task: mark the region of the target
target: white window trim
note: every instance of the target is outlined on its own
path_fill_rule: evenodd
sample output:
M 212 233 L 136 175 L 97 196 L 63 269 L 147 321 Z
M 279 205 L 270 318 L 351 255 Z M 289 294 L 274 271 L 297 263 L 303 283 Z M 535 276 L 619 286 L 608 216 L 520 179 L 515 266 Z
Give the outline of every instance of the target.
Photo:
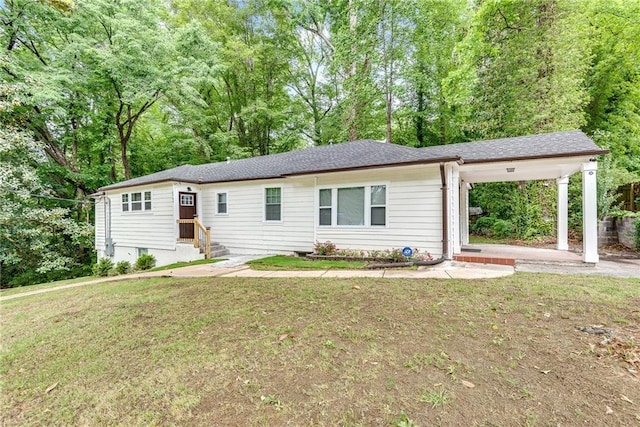
M 262 188 L 261 200 L 262 206 L 262 222 L 265 224 L 272 224 L 276 225 L 278 224 L 282 224 L 284 219 L 284 190 L 282 185 L 264 185 Z M 280 188 L 280 220 L 266 220 L 266 193 L 267 189 L 271 189 L 274 188 Z
M 229 214 L 229 191 L 227 190 L 219 190 L 221 191 L 216 191 L 214 194 L 214 205 L 215 203 L 214 211 L 216 216 L 228 216 Z M 226 212 L 221 214 L 218 210 L 218 195 L 221 194 L 226 194 Z
M 389 191 L 390 187 L 389 182 L 381 181 L 382 182 L 364 183 L 354 183 L 335 185 L 320 185 L 315 187 L 315 227 L 322 230 L 333 229 L 354 229 L 358 230 L 367 229 L 384 229 L 389 227 Z M 337 221 L 338 211 L 337 206 L 338 194 L 338 190 L 342 188 L 358 188 L 363 186 L 365 192 L 364 215 L 364 225 L 338 225 Z M 377 186 L 385 186 L 385 225 L 371 225 L 371 188 Z M 326 189 L 332 189 L 331 214 L 331 225 L 319 225 L 320 191 Z M 373 205 L 376 206 L 383 206 L 381 205 Z
M 141 190 L 137 191 L 133 191 L 121 193 L 119 199 L 121 212 L 126 215 L 130 215 L 131 214 L 135 215 L 142 214 L 153 214 L 154 203 L 155 204 L 152 190 Z M 135 193 L 141 193 L 141 200 L 138 202 L 141 203 L 141 210 L 132 210 L 132 206 L 134 202 L 132 195 Z M 122 207 L 125 204 L 122 201 L 122 196 L 127 194 L 128 198 L 127 204 L 128 206 L 128 210 L 123 210 Z M 151 203 L 151 208 L 146 210 L 146 203 L 147 201 Z M 150 199 L 146 201 L 145 197 L 147 193 L 150 195 Z

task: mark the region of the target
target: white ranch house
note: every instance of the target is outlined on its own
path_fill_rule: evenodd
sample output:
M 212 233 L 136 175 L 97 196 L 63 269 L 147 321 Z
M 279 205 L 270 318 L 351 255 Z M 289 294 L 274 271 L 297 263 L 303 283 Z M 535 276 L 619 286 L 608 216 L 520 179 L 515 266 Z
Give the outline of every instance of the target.
M 414 148 L 367 140 L 304 149 L 280 154 L 194 166 L 186 165 L 103 187 L 96 194 L 96 247 L 99 258 L 110 257 L 115 261 L 135 261 L 142 252 L 154 255 L 160 265 L 203 258 L 211 239 L 231 252 L 245 254 L 311 252 L 316 241 L 331 241 L 340 248 L 381 250 L 408 246 L 429 252 L 435 257 L 450 259 L 468 242 L 468 193 L 473 183 L 530 180 L 556 180 L 558 186 L 557 249 L 567 250 L 568 179 L 572 174 L 583 173 L 583 262 L 598 263 L 596 197 L 596 156 L 607 153 L 580 131 L 566 131 L 546 134 L 419 148 Z

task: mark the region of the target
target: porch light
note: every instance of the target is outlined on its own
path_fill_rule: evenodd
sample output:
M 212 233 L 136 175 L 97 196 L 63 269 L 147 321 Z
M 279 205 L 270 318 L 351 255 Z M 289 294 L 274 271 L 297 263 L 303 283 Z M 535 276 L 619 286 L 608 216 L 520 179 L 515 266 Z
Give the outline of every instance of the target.
M 516 170 L 515 169 L 514 167 L 509 167 L 511 168 L 506 168 L 507 173 L 512 173 Z

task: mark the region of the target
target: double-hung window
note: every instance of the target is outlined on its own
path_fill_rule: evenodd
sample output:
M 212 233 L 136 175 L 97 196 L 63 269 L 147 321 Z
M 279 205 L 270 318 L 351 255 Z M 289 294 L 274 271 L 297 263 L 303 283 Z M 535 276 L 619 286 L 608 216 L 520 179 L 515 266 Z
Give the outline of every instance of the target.
M 332 222 L 332 189 L 321 189 L 319 193 L 319 225 L 324 226 L 330 226 Z
M 370 191 L 370 224 L 373 226 L 386 226 L 386 185 L 378 185 L 376 186 L 371 186 Z
M 139 192 L 125 193 L 121 195 L 122 211 L 125 212 L 131 212 L 152 211 L 152 206 L 151 191 L 147 191 L 143 192 Z
M 319 189 L 318 218 L 318 226 L 386 226 L 386 185 L 367 186 Z
M 279 187 L 272 188 L 265 188 L 265 221 L 281 221 L 282 217 L 282 203 L 282 189 Z
M 227 195 L 226 191 L 221 193 L 217 193 L 216 196 L 216 213 L 219 214 L 227 214 Z

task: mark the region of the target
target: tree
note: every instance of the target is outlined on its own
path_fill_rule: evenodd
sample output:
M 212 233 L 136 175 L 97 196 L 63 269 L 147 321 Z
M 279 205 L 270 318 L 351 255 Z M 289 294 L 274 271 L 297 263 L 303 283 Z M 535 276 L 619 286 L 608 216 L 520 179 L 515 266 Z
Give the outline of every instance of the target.
M 33 139 L 29 133 L 11 126 L 0 126 L 0 196 L 0 287 L 25 281 L 29 284 L 32 279 L 38 284 L 38 279 L 53 271 L 68 270 L 87 263 L 93 238 L 93 227 L 87 223 L 80 223 L 73 220 L 70 209 L 60 207 L 60 201 L 36 170 L 48 162 L 43 144 Z M 4 118 L 8 114 L 20 103 L 16 96 L 27 88 L 1 84 L 0 89 L 0 117 Z

